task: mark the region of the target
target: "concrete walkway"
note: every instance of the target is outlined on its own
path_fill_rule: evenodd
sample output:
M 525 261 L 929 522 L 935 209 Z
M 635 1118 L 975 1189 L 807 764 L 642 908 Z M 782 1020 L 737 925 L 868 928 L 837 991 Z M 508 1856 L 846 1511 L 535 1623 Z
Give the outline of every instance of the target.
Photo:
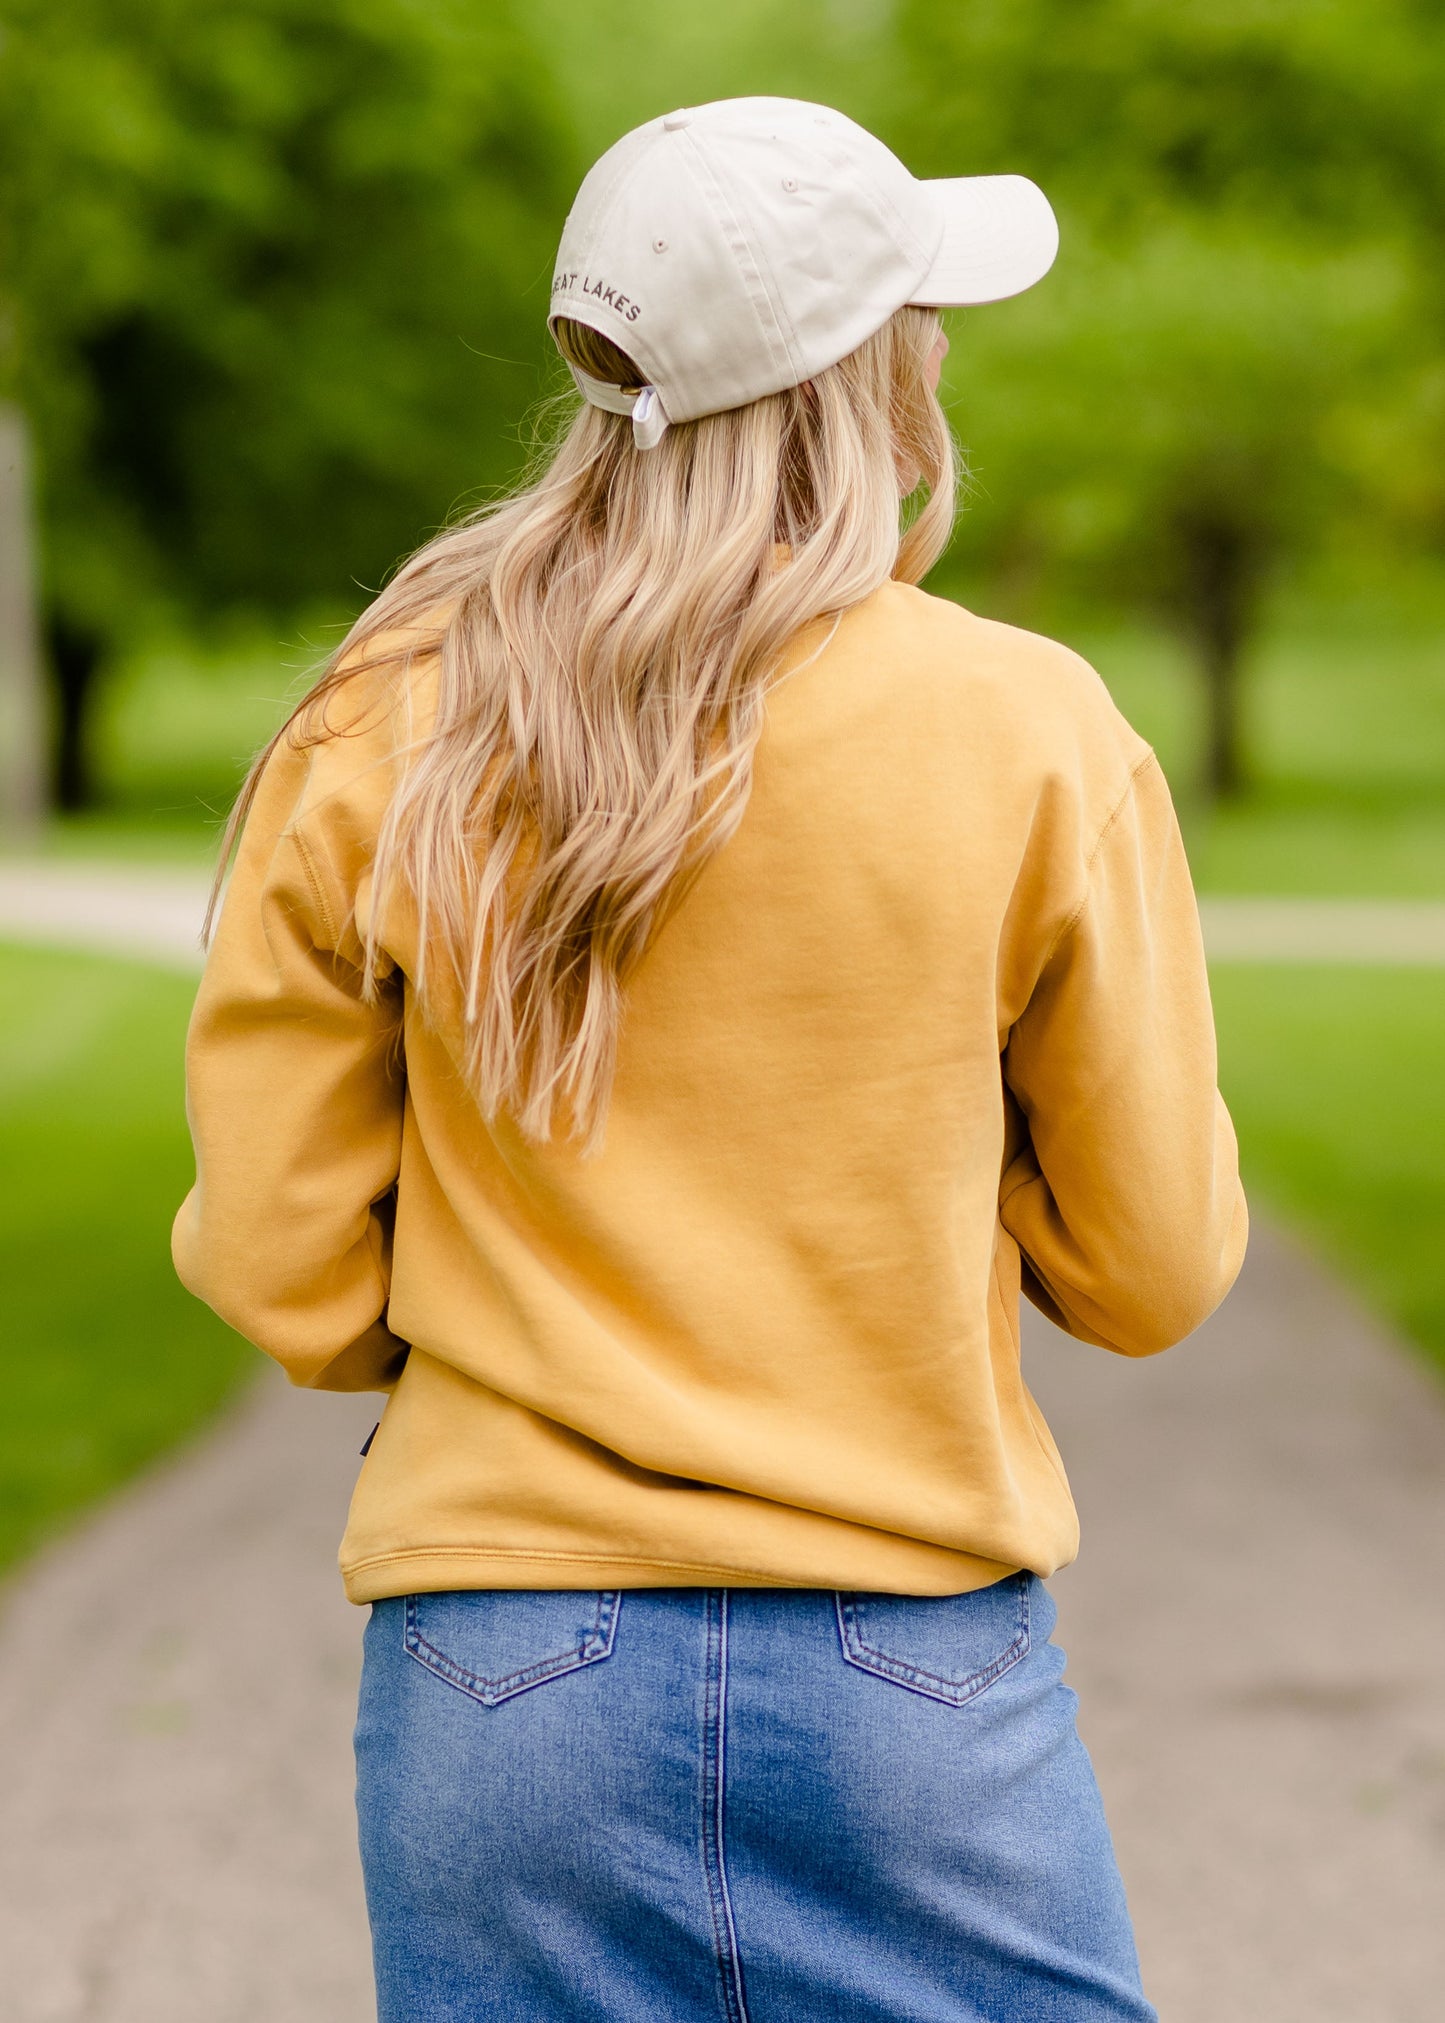
M 1445 967 L 1445 902 L 1414 899 L 1397 900 L 1205 895 L 1199 904 L 1208 952 L 1213 961 L 1273 964 L 1328 964 Z
M 358 1450 L 380 1401 L 294 1393 L 275 1375 L 205 1442 L 144 1480 L 85 1529 L 34 1562 L 7 1595 L 0 1628 L 0 2009 L 4 2023 L 361 2023 L 372 2016 L 368 1941 L 350 1807 L 350 1736 L 362 1617 L 341 1595 L 334 1559 Z
M 211 882 L 209 872 L 188 866 L 159 866 L 12 857 L 0 859 L 0 939 L 140 958 L 167 967 L 198 969 L 202 961 L 200 934 Z
M 1445 1950 L 1445 1390 L 1321 1271 L 1269 1231 L 1259 1231 L 1236 1293 L 1186 1347 L 1137 1365 L 1069 1341 L 1030 1316 L 1025 1366 L 1063 1448 L 1084 1519 L 1083 1556 L 1056 1581 L 1065 1645 L 1135 1909 L 1145 1976 L 1165 2023 L 1440 2023 Z M 333 1557 L 374 1401 L 295 1394 L 269 1376 L 229 1420 L 32 1564 L 7 1592 L 0 1626 L 0 2008 L 4 2023 L 364 2023 L 373 2014 L 351 1817 L 348 1744 L 362 1616 L 342 1601 Z

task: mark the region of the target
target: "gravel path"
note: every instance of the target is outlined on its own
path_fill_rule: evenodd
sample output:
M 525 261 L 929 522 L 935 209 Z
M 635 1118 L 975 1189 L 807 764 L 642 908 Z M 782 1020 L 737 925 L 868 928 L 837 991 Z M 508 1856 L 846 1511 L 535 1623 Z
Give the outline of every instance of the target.
M 1234 1295 L 1186 1347 L 1138 1365 L 1067 1340 L 1030 1315 L 1025 1365 L 1066 1455 L 1084 1521 L 1083 1556 L 1056 1581 L 1064 1641 L 1135 1911 L 1147 1984 L 1165 2023 L 1439 2023 L 1445 1947 L 1445 1392 L 1315 1264 L 1261 1230 Z M 5 2023 L 364 2023 L 373 2013 L 350 1806 L 349 1737 L 362 1616 L 341 1598 L 334 1553 L 374 1400 L 297 1394 L 269 1374 L 226 1422 L 32 1563 L 5 1593 L 0 1626 L 0 2014 Z

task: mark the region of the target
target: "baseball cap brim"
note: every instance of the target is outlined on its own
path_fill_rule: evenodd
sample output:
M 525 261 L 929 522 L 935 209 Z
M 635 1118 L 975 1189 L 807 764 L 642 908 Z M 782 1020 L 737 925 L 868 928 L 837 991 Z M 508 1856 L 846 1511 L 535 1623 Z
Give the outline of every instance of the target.
M 1026 291 L 1049 271 L 1059 247 L 1059 230 L 1052 207 L 1041 189 L 1025 176 L 1005 174 L 953 179 L 928 180 L 924 184 L 943 216 L 943 235 L 932 263 L 909 299 L 916 305 L 940 308 L 992 302 Z

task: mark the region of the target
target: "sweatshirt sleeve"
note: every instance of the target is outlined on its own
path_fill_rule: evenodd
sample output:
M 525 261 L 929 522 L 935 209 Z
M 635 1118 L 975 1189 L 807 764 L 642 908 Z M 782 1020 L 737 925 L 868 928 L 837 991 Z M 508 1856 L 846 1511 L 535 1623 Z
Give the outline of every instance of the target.
M 383 978 L 374 1003 L 362 996 L 360 947 L 321 841 L 297 828 L 310 755 L 281 746 L 268 766 L 246 826 L 191 1022 L 187 1048 L 187 1110 L 196 1154 L 196 1180 L 174 1223 L 173 1256 L 180 1279 L 232 1326 L 276 1359 L 298 1385 L 341 1390 L 388 1389 L 400 1372 L 407 1348 L 386 1327 L 394 1191 L 399 1169 L 404 1098 L 398 977 Z
M 1024 1290 L 1052 1320 L 1080 1338 L 1132 1356 L 1156 1353 L 1184 1337 L 1213 1311 L 1238 1275 L 1248 1234 L 1233 1127 L 1216 1086 L 1216 1044 L 1197 906 L 1168 788 L 1152 753 L 1141 762 L 1092 851 L 1085 897 L 1058 937 L 1004 1051 L 1004 1079 L 1028 1126 L 1025 1141 L 1002 1175 L 999 1217 L 1024 1254 Z

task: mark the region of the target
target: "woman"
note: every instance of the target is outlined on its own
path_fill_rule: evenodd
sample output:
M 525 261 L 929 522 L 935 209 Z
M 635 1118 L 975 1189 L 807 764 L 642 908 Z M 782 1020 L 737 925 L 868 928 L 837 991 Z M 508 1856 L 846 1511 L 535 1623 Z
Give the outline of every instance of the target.
M 389 1390 L 341 1550 L 348 1595 L 371 1606 L 357 1736 L 360 1823 L 382 2021 L 906 2023 L 1148 2017 L 1121 1888 L 1041 1582 L 1075 1553 L 1076 1522 L 1058 1453 L 1019 1373 L 1019 1290 L 1082 1341 L 1147 1355 L 1190 1331 L 1230 1286 L 1246 1235 L 1189 877 L 1159 767 L 1075 655 L 918 591 L 949 535 L 954 494 L 936 305 L 994 300 L 1040 278 L 1057 245 L 1047 201 L 1021 177 L 918 184 L 882 145 L 835 112 L 785 100 L 741 100 L 675 113 L 626 137 L 592 170 L 564 229 L 551 327 L 586 399 L 534 485 L 425 546 L 358 622 L 326 676 L 258 763 L 235 819 L 246 823 L 190 1036 L 189 1089 L 199 1177 L 175 1231 L 182 1278 L 305 1385 Z

